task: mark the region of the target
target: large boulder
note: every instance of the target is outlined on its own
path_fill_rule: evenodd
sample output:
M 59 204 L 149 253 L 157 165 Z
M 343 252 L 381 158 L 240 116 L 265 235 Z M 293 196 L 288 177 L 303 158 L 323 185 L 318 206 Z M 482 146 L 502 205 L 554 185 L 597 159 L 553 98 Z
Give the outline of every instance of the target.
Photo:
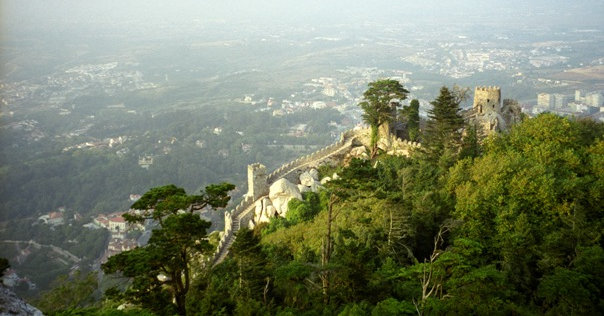
M 377 146 L 378 148 L 384 151 L 388 151 L 391 147 L 391 145 L 392 145 L 390 140 L 389 137 L 381 137 L 378 139 Z
M 297 186 L 301 194 L 306 192 L 310 192 L 311 190 L 310 186 L 307 186 L 301 184 L 297 185 Z
M 315 192 L 322 188 L 321 184 L 322 184 L 319 180 L 319 173 L 316 169 L 312 168 L 307 171 L 302 173 L 299 178 L 300 178 L 300 183 L 298 186 L 299 191 L 302 193 L 310 191 Z
M 310 187 L 315 180 L 312 176 L 308 171 L 306 171 L 301 174 L 299 178 L 300 180 L 300 184 L 307 187 Z
M 320 180 L 319 179 L 319 174 L 318 170 L 317 170 L 313 168 L 311 168 L 308 172 L 309 175 L 316 181 Z
M 265 197 L 255 202 L 255 213 L 252 222 L 255 224 L 259 224 L 265 222 L 270 222 L 270 217 L 274 217 L 275 210 L 270 199 Z
M 266 222 L 270 222 L 270 218 L 275 217 L 276 211 L 275 207 L 272 205 L 268 205 L 265 211 L 265 212 L 259 220 L 259 223 Z
M 363 156 L 364 153 L 366 156 L 366 148 L 363 146 L 359 146 L 351 149 L 350 154 L 353 157 L 358 157 L 356 158 Z
M 353 158 L 366 159 L 370 158 L 369 157 L 367 153 L 367 149 L 363 146 L 360 146 L 352 148 L 348 155 L 348 157 Z
M 301 200 L 303 199 L 299 191 L 297 186 L 293 184 L 286 179 L 283 178 L 278 180 L 270 186 L 269 197 L 271 201 L 273 206 L 278 214 L 284 217 L 287 212 L 288 208 L 288 204 L 290 200 L 294 198 Z
M 254 218 L 258 218 L 262 215 L 263 211 L 263 206 L 262 199 L 255 201 L 255 205 Z
M 331 177 L 323 177 L 325 178 L 321 179 L 320 184 L 323 185 L 331 181 L 332 180 Z

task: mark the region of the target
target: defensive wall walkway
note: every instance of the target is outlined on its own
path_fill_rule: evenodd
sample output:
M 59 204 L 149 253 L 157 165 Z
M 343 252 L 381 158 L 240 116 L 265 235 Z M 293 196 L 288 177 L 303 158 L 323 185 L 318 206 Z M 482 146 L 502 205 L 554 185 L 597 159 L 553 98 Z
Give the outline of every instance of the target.
M 255 200 L 247 193 L 241 202 L 232 209 L 225 212 L 225 227 L 217 248 L 211 260 L 211 265 L 216 265 L 220 263 L 227 257 L 230 247 L 235 240 L 236 234 L 241 227 L 246 227 L 252 217 L 253 217 L 255 208 L 255 202 L 268 196 L 264 194 Z M 302 170 L 308 167 L 315 166 L 329 158 L 341 154 L 350 149 L 357 135 L 353 130 L 342 133 L 339 141 L 333 144 L 323 148 L 313 153 L 299 158 L 283 165 L 267 176 L 267 184 L 269 186 L 279 179 L 288 177 L 297 171 Z

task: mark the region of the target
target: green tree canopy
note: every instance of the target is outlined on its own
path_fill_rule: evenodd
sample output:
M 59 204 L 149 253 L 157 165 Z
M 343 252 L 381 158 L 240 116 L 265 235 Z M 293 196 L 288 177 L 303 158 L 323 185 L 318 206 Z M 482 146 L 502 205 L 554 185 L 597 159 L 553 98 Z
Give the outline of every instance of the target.
M 227 192 L 235 186 L 225 183 L 218 185 L 208 186 L 201 195 L 188 196 L 182 188 L 171 185 L 155 188 L 146 193 L 134 204 L 133 208 L 153 209 L 151 217 L 159 222 L 159 228 L 153 230 L 150 240 L 146 246 L 123 252 L 111 257 L 102 267 L 104 273 L 113 273 L 120 272 L 123 276 L 131 279 L 132 283 L 124 294 L 127 300 L 138 304 L 160 314 L 168 314 L 177 313 L 181 315 L 186 315 L 186 296 L 190 288 L 192 275 L 191 268 L 195 261 L 201 259 L 200 255 L 209 255 L 213 249 L 207 240 L 206 230 L 210 227 L 210 223 L 203 220 L 191 210 L 208 205 L 215 207 L 225 206 L 229 199 Z M 128 216 L 127 221 L 132 222 L 145 220 L 145 216 Z M 177 212 L 185 209 L 191 212 Z
M 364 100 L 359 105 L 364 112 L 362 117 L 365 122 L 371 126 L 372 132 L 372 136 L 371 140 L 372 146 L 372 154 L 375 155 L 376 144 L 379 138 L 378 131 L 379 127 L 386 123 L 393 122 L 396 118 L 396 107 L 400 106 L 400 101 L 406 99 L 408 92 L 399 81 L 391 79 L 385 79 L 369 83 L 369 88 L 363 94 Z
M 440 90 L 439 96 L 431 103 L 433 107 L 428 113 L 428 120 L 424 136 L 426 147 L 429 153 L 429 156 L 435 159 L 456 153 L 461 140 L 461 132 L 464 122 L 462 117 L 459 113 L 460 109 L 459 105 L 461 101 L 459 96 L 457 95 L 448 88 L 444 86 Z
M 191 212 L 205 208 L 208 205 L 215 208 L 225 207 L 230 199 L 228 192 L 235 188 L 234 184 L 226 183 L 208 185 L 199 195 L 187 195 L 184 189 L 171 184 L 165 186 L 153 188 L 148 191 L 137 201 L 130 207 L 134 209 L 146 211 L 141 215 L 124 214 L 124 217 L 131 222 L 142 222 L 146 219 L 153 219 L 161 222 L 164 217 L 171 214 L 175 214 L 180 210 L 187 210 Z
M 420 130 L 419 102 L 417 99 L 413 99 L 408 106 L 404 106 L 401 111 L 401 114 L 407 124 L 407 132 L 409 140 L 414 141 L 419 140 Z
M 34 304 L 46 313 L 52 314 L 62 310 L 88 306 L 92 304 L 94 300 L 93 294 L 98 286 L 98 277 L 96 272 L 92 272 L 85 274 L 78 270 L 70 276 L 66 275 L 61 276 L 54 280 L 52 285 L 52 289 L 42 293 L 41 297 Z
M 580 132 L 584 130 L 584 123 L 550 114 L 543 114 L 513 127 L 509 134 L 492 139 L 487 143 L 484 155 L 471 162 L 463 160 L 451 169 L 448 187 L 456 195 L 455 217 L 462 222 L 458 235 L 481 245 L 485 251 L 480 257 L 500 266 L 506 278 L 506 282 L 527 298 L 535 294 L 539 296 L 533 303 L 555 314 L 593 314 L 601 302 L 595 293 L 603 293 L 602 285 L 597 285 L 603 274 L 596 268 L 604 265 L 604 258 L 601 246 L 601 233 L 604 229 L 602 163 L 604 155 L 604 142 L 596 137 L 586 137 Z M 585 261 L 593 268 L 586 268 Z

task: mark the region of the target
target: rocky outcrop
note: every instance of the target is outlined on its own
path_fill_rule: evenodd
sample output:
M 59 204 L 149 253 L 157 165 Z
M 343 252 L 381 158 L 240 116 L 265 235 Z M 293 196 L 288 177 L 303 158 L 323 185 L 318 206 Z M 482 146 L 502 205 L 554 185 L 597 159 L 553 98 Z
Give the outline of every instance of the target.
M 302 198 L 300 191 L 299 192 L 298 187 L 287 180 L 282 178 L 278 180 L 270 186 L 269 193 L 269 197 L 278 215 L 284 217 L 287 212 L 287 205 L 291 199 L 295 198 L 301 200 Z
M 389 155 L 400 156 L 404 156 L 409 157 L 413 151 L 422 146 L 419 143 L 401 139 L 394 136 L 390 136 L 388 137 L 383 137 L 378 140 L 377 144 L 377 148 L 385 152 Z M 346 156 L 344 160 L 344 165 L 348 165 L 350 161 L 354 158 L 366 160 L 369 159 L 368 148 L 369 144 L 364 144 L 363 146 L 359 146 L 353 147 L 350 151 Z
M 249 220 L 248 227 L 252 228 L 261 223 L 269 222 L 272 217 L 285 217 L 287 213 L 289 201 L 292 199 L 302 200 L 302 193 L 307 192 L 317 192 L 324 187 L 321 185 L 333 179 L 328 176 L 319 182 L 319 173 L 314 167 L 301 173 L 298 178 L 300 183 L 295 184 L 284 178 L 279 179 L 270 187 L 268 196 L 257 200 L 255 204 L 254 216 Z M 338 175 L 334 173 L 334 178 Z
M 317 170 L 313 168 L 307 171 L 302 173 L 299 178 L 300 182 L 299 189 L 301 186 L 301 192 L 306 192 L 310 191 L 312 192 L 316 192 L 322 188 L 322 186 L 319 180 L 319 174 Z
M 369 159 L 369 155 L 367 154 L 367 150 L 365 146 L 359 146 L 352 148 L 352 149 L 349 154 L 350 157 L 364 159 Z
M 277 216 L 277 212 L 270 199 L 264 196 L 264 198 L 257 200 L 255 204 L 255 208 L 254 215 L 250 222 L 248 226 L 252 230 L 257 224 L 269 222 L 271 217 Z
M 304 172 L 300 175 L 299 179 L 300 181 L 300 185 L 309 187 L 318 179 L 316 179 L 308 172 Z
M 3 285 L 0 285 L 0 315 L 18 315 L 39 316 L 43 316 L 42 312 L 36 308 L 30 305 L 20 298 L 12 291 Z

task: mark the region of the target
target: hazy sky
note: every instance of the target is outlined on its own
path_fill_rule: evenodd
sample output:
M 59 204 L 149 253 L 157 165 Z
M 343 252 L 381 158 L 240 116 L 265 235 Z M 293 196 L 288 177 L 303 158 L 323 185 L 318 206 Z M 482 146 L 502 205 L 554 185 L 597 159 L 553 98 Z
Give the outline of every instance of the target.
M 154 0 L 0 0 L 2 28 L 10 32 L 25 28 L 38 28 L 43 30 L 55 26 L 100 25 L 125 21 L 148 24 L 151 28 L 154 24 L 169 23 L 176 24 L 193 20 L 224 20 L 229 23 L 236 23 L 240 21 L 253 21 L 259 24 L 284 23 L 298 24 L 305 23 L 352 23 L 364 21 L 383 21 L 391 23 L 404 22 L 423 22 L 470 23 L 484 19 L 505 23 L 513 18 L 509 23 L 547 23 L 583 27 L 600 27 L 604 18 L 604 0 L 549 0 L 511 1 L 493 0 L 477 1 L 473 0 L 457 1 L 431 0 L 374 0 L 370 1 L 316 0 L 184 0 L 176 1 Z

